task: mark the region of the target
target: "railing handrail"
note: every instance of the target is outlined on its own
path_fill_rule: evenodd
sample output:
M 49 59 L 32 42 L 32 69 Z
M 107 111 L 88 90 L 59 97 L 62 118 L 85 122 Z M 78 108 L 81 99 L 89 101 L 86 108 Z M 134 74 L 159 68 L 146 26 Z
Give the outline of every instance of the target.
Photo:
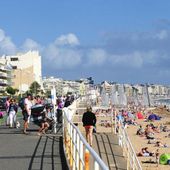
M 131 165 L 130 161 L 128 160 L 127 159 L 128 163 L 130 163 L 130 166 L 132 166 L 132 167 L 134 170 L 134 167 L 133 166 L 136 165 L 138 169 L 136 170 L 142 170 L 142 167 L 136 155 L 136 153 L 133 147 L 129 137 L 121 121 L 118 121 L 116 118 L 115 128 L 117 128 L 117 123 L 118 123 L 120 127 L 118 128 L 121 128 L 121 130 L 119 129 L 118 135 L 120 136 L 118 137 L 122 136 L 125 138 L 120 139 L 125 141 L 121 143 L 123 144 L 124 143 L 128 144 L 127 145 L 126 147 L 128 147 L 129 145 L 130 149 L 128 149 L 128 152 L 130 153 L 125 153 L 131 155 L 132 155 L 133 159 L 131 160 L 134 161 L 135 158 L 135 162 L 133 162 L 132 161 L 132 165 Z M 126 149 L 125 152 L 127 152 Z
M 72 120 L 68 117 L 69 113 L 68 112 L 73 110 L 77 108 L 72 107 L 74 108 L 64 108 L 63 111 L 63 119 L 67 121 L 66 123 L 65 121 L 63 122 L 67 124 L 63 124 L 63 127 L 64 129 L 67 125 L 68 124 L 72 126 L 76 133 L 79 137 L 80 138 L 79 140 L 84 144 L 85 148 L 89 151 L 90 155 L 94 158 L 94 162 L 98 164 L 97 167 L 100 167 L 101 170 L 109 170 L 109 169 L 103 161 L 95 151 L 90 146 L 87 142 L 86 140 L 81 133 L 77 127 L 73 124 Z
M 86 140 L 81 133 L 77 127 L 69 120 L 67 116 L 66 117 L 67 121 L 73 126 L 79 136 L 83 143 L 89 151 L 91 154 L 95 159 L 103 170 L 107 170 L 108 168 L 98 155 L 87 142 Z

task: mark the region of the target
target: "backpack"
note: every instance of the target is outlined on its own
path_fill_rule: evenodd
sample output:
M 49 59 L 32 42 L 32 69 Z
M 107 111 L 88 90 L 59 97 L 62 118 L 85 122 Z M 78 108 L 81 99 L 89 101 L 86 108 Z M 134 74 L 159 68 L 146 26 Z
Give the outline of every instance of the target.
M 18 104 L 18 106 L 22 109 L 20 110 L 25 110 L 24 102 L 25 98 L 22 98 L 22 100 L 21 98 Z

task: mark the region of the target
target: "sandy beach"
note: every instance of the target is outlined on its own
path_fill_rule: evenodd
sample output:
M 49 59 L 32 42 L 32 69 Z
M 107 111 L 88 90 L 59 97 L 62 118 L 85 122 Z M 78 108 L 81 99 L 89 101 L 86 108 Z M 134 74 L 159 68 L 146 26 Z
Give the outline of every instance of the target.
M 128 126 L 127 130 L 129 137 L 136 152 L 137 153 L 144 147 L 148 147 L 148 150 L 155 153 L 156 149 L 160 149 L 159 150 L 160 155 L 164 153 L 170 153 L 170 138 L 166 137 L 170 132 L 165 132 L 155 133 L 155 141 L 161 141 L 164 145 L 165 143 L 169 146 L 167 148 L 161 147 L 156 147 L 155 144 L 148 144 L 148 139 L 145 138 L 147 137 L 143 137 L 136 135 L 136 132 L 139 127 L 140 126 L 129 125 L 131 126 Z M 147 124 L 152 123 L 155 125 L 153 126 L 160 126 L 161 124 L 166 125 L 170 130 L 170 112 L 169 112 L 162 108 L 158 108 L 160 109 L 153 110 L 153 113 L 158 114 L 162 117 L 162 119 L 158 121 L 150 122 L 146 122 L 143 120 L 137 120 L 137 123 L 143 126 L 143 128 L 145 128 Z M 157 167 L 157 164 L 146 163 L 142 163 L 142 161 L 154 161 L 157 159 L 154 157 L 138 157 L 144 170 L 153 170 L 151 169 L 158 170 L 168 170 L 170 169 L 170 165 L 163 165 L 159 164 Z
M 144 147 L 148 147 L 148 150 L 152 152 L 154 152 L 159 148 L 159 151 L 160 155 L 164 153 L 170 153 L 170 142 L 170 138 L 164 137 L 167 136 L 170 132 L 170 131 L 168 132 L 155 133 L 155 142 L 157 141 L 161 141 L 162 143 L 166 143 L 169 147 L 166 148 L 160 147 L 156 147 L 155 144 L 146 144 L 148 143 L 148 139 L 145 138 L 147 137 L 141 137 L 137 135 L 136 136 L 136 132 L 139 127 L 139 125 L 142 125 L 144 129 L 145 128 L 147 124 L 153 123 L 155 127 L 156 126 L 160 126 L 161 124 L 166 125 L 170 130 L 170 112 L 166 111 L 166 109 L 162 108 L 158 108 L 154 110 L 151 111 L 156 114 L 157 114 L 162 117 L 162 119 L 158 121 L 151 122 L 147 122 L 143 119 L 137 120 L 136 121 L 138 125 L 137 126 L 133 125 L 129 125 L 127 129 L 126 129 L 128 134 L 136 153 L 137 153 Z M 157 159 L 154 157 L 138 157 L 141 163 L 143 170 L 168 170 L 170 169 L 170 165 L 163 165 L 159 164 L 157 167 L 157 164 L 146 163 L 142 163 L 142 161 L 154 161 Z M 109 117 L 105 112 L 102 117 L 100 113 L 100 116 L 96 115 L 97 117 L 97 132 L 102 133 L 108 133 L 113 132 L 114 129 L 113 128 L 104 126 L 107 124 L 101 122 L 108 120 L 106 121 L 111 122 L 111 117 Z M 84 135 L 84 129 L 82 125 L 82 123 L 79 123 L 79 126 L 78 126 L 80 130 Z M 81 118 L 80 116 L 79 119 L 75 117 L 75 121 L 81 122 Z

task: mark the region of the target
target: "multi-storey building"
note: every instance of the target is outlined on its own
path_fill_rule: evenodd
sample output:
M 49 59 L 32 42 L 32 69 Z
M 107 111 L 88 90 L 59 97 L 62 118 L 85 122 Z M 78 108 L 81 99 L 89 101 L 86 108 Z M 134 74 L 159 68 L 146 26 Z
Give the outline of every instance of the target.
M 12 84 L 12 75 L 11 70 L 13 70 L 2 61 L 0 59 L 0 96 L 2 93 L 3 95 L 7 86 L 11 86 Z
M 29 87 L 33 81 L 37 81 L 41 86 L 42 69 L 41 71 L 41 56 L 40 56 L 38 51 L 29 51 L 29 52 L 22 54 L 21 53 L 13 56 L 4 56 L 0 57 L 4 60 L 12 67 L 13 71 L 13 87 L 18 89 L 20 92 L 21 93 L 26 91 L 30 88 Z
M 44 91 L 47 92 L 48 91 L 52 91 L 50 90 L 54 87 L 53 86 L 57 89 L 56 90 L 57 95 L 62 95 L 63 88 L 62 83 L 63 85 L 63 80 L 59 78 L 49 77 L 50 78 L 44 77 L 42 81 Z
M 69 93 L 71 93 L 79 95 L 85 95 L 86 93 L 86 88 L 84 82 L 80 81 L 72 81 L 64 80 L 60 78 L 49 77 L 49 78 L 44 77 L 43 80 L 43 87 L 45 92 L 50 91 L 53 87 L 54 86 L 55 86 L 57 95 L 62 96 L 60 95 L 65 95 Z

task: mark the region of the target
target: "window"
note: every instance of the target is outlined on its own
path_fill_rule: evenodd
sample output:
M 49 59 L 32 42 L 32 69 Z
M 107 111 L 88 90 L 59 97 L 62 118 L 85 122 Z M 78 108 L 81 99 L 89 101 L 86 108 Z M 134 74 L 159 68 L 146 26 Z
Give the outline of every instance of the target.
M 12 69 L 17 69 L 17 66 L 12 66 Z
M 11 61 L 18 61 L 18 58 L 11 58 Z

